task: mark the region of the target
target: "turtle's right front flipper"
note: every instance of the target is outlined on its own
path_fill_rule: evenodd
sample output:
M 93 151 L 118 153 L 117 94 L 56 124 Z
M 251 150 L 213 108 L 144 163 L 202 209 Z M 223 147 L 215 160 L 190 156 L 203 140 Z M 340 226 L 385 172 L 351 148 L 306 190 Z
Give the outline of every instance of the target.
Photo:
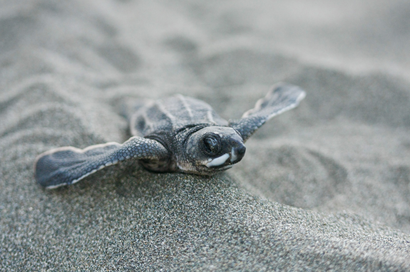
M 38 183 L 44 187 L 51 189 L 65 185 L 69 185 L 77 182 L 89 175 L 107 166 L 129 159 L 159 159 L 168 157 L 168 152 L 166 148 L 158 142 L 153 140 L 139 137 L 133 137 L 122 144 L 112 142 L 88 147 L 84 149 L 79 149 L 72 147 L 65 147 L 53 149 L 38 156 L 35 163 L 35 177 Z
M 263 98 L 258 100 L 254 108 L 245 112 L 240 120 L 232 121 L 230 122 L 230 126 L 239 132 L 242 137 L 244 142 L 259 128 L 267 121 L 277 115 L 296 107 L 305 96 L 305 91 L 296 86 L 288 84 L 278 84 Z

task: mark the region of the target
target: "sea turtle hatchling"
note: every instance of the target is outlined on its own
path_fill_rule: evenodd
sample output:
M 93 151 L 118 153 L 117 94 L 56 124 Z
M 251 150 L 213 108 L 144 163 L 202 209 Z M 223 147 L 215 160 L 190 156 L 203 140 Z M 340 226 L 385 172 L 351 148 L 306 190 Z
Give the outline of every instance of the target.
M 35 177 L 38 183 L 47 188 L 54 188 L 75 183 L 89 175 L 103 168 L 128 159 L 138 160 L 146 169 L 157 172 L 181 172 L 202 175 L 210 175 L 227 169 L 242 159 L 246 149 L 244 144 L 249 137 L 270 118 L 296 107 L 305 96 L 305 92 L 298 87 L 286 84 L 280 84 L 275 87 L 263 98 L 258 100 L 254 108 L 245 112 L 241 119 L 228 122 L 222 118 L 205 102 L 192 98 L 179 95 L 154 101 L 150 100 L 137 109 L 130 119 L 131 138 L 122 144 L 112 142 L 90 146 L 84 149 L 78 149 L 70 146 L 53 149 L 39 155 L 35 162 Z

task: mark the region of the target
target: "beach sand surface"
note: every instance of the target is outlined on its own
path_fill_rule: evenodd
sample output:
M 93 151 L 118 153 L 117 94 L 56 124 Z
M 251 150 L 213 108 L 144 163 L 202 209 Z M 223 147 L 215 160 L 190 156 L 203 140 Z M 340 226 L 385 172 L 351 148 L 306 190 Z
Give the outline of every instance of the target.
M 278 1 L 180 1 L 92 0 L 86 1 L 17 0 L 0 2 L 0 271 L 102 271 L 106 270 L 175 271 L 332 271 L 410 271 L 410 50 L 410 3 L 403 0 L 381 1 L 300 0 Z M 74 185 L 46 191 L 35 182 L 33 164 L 37 155 L 52 148 L 71 145 L 80 148 L 111 141 L 123 142 L 130 136 L 123 110 L 125 103 L 147 98 L 154 99 L 177 93 L 203 99 L 226 119 L 237 119 L 278 82 L 288 82 L 302 87 L 308 95 L 299 107 L 268 122 L 247 141 L 247 153 L 243 160 L 227 172 L 210 177 L 181 174 L 159 174 L 146 171 L 137 162 L 129 161 L 103 169 Z

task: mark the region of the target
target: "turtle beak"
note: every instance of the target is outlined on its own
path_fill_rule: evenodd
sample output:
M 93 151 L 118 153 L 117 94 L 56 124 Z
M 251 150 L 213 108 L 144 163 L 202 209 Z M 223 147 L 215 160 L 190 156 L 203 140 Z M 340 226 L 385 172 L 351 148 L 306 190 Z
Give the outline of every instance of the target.
M 234 164 L 240 161 L 243 157 L 245 153 L 246 149 L 245 145 L 241 142 L 236 142 L 233 146 L 230 153 L 230 163 L 233 164 Z

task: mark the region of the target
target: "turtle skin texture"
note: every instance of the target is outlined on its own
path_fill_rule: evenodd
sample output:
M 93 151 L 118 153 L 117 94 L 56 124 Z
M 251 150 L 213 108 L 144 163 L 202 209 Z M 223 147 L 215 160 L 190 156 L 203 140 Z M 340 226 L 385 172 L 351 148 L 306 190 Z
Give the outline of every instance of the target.
M 134 112 L 129 119 L 132 137 L 122 144 L 112 142 L 90 146 L 84 149 L 79 149 L 71 146 L 52 149 L 41 154 L 35 159 L 35 179 L 42 186 L 50 189 L 75 183 L 103 168 L 127 160 L 138 160 L 146 169 L 156 172 L 181 172 L 200 175 L 211 175 L 229 169 L 243 158 L 246 149 L 244 144 L 251 135 L 267 121 L 273 117 L 297 106 L 305 96 L 305 92 L 297 86 L 286 84 L 278 84 L 263 98 L 256 102 L 255 107 L 245 112 L 239 120 L 228 121 L 219 116 L 207 103 L 197 99 L 180 95 L 173 96 L 156 100 L 145 100 L 136 107 Z

